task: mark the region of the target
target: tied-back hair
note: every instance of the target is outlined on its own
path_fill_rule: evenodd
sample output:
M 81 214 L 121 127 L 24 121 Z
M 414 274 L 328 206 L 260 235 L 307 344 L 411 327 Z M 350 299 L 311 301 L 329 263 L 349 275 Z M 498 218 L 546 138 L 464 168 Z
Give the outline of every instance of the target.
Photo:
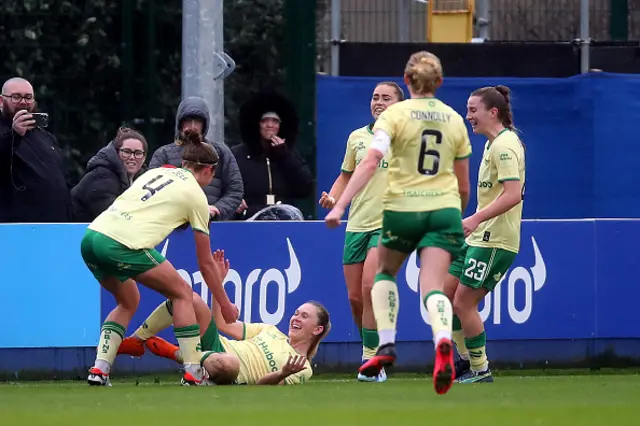
M 318 326 L 322 326 L 323 330 L 320 334 L 314 337 L 314 340 L 309 349 L 307 353 L 307 358 L 310 362 L 316 354 L 320 343 L 326 336 L 329 332 L 331 328 L 330 316 L 328 312 L 324 306 L 320 303 L 316 301 L 310 301 L 306 302 L 316 307 L 318 320 Z
M 403 101 L 405 96 L 404 93 L 403 89 L 396 83 L 392 81 L 382 81 L 377 84 L 376 87 L 383 86 L 388 86 L 393 88 L 396 93 L 396 94 L 398 101 Z
M 494 108 L 496 108 L 498 112 L 498 119 L 500 120 L 504 127 L 512 131 L 516 132 L 517 130 L 514 124 L 513 113 L 511 107 L 511 90 L 506 86 L 499 85 L 495 86 L 490 86 L 479 88 L 472 92 L 471 96 L 475 96 L 480 97 L 487 110 Z
M 126 127 L 120 127 L 117 132 L 114 142 L 115 147 L 118 151 L 122 146 L 124 141 L 128 139 L 132 139 L 140 141 L 142 143 L 144 152 L 148 152 L 148 144 L 144 136 L 139 132 L 133 129 Z
M 197 171 L 210 166 L 216 167 L 219 161 L 219 157 L 216 151 L 211 145 L 207 143 L 205 139 L 198 131 L 192 129 L 188 129 L 181 133 L 180 139 L 185 148 L 182 154 L 183 166 L 191 168 Z
M 440 59 L 435 55 L 429 52 L 423 51 L 412 54 L 405 67 L 405 76 L 408 78 L 410 87 L 415 94 L 422 95 L 430 93 L 434 93 L 436 89 L 440 87 L 443 77 L 443 71 Z

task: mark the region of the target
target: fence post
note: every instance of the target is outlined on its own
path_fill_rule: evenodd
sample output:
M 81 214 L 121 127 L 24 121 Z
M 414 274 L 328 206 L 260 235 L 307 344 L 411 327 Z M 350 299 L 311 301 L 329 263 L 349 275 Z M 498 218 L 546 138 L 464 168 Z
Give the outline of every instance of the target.
M 610 0 L 610 29 L 609 33 L 612 40 L 628 40 L 628 19 L 629 13 L 628 0 Z
M 284 7 L 286 42 L 285 70 L 287 92 L 296 109 L 299 119 L 299 132 L 297 148 L 315 177 L 316 155 L 315 125 L 316 63 L 316 12 L 317 0 L 285 0 Z M 299 207 L 307 220 L 310 216 L 315 218 L 315 189 L 312 196 L 300 202 Z

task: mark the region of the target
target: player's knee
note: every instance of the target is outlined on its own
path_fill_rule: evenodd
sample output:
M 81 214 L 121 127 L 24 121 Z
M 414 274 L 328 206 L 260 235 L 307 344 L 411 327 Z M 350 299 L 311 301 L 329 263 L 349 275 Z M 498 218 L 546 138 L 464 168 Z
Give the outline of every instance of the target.
M 470 310 L 473 310 L 474 308 L 473 304 L 469 303 L 465 298 L 460 296 L 460 294 L 456 294 L 452 303 L 453 307 L 454 313 L 459 316 L 464 316 L 464 314 Z
M 126 311 L 131 314 L 131 318 L 137 310 L 140 300 L 140 293 L 130 294 L 126 299 L 122 299 L 118 300 L 118 304 L 121 309 Z
M 224 385 L 233 384 L 237 379 L 240 369 L 239 359 L 233 355 L 225 353 L 216 353 L 211 355 L 204 361 L 203 366 L 207 372 L 211 381 L 218 385 Z

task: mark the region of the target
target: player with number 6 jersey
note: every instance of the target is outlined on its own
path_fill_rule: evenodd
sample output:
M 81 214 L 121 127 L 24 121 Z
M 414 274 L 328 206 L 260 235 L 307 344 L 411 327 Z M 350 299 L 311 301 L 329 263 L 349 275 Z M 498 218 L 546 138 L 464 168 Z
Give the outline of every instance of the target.
M 467 239 L 462 251 L 451 265 L 445 286 L 445 292 L 453 301 L 455 313 L 453 328 L 453 336 L 460 358 L 456 363 L 456 375 L 459 383 L 494 382 L 486 354 L 486 335 L 483 324 L 477 309 L 479 304 L 504 276 L 512 264 L 519 250 L 522 212 L 522 200 L 525 184 L 525 148 L 515 131 L 510 101 L 510 89 L 504 86 L 478 88 L 470 96 L 467 103 L 467 117 L 474 131 L 487 137 L 478 174 L 477 209 L 473 215 L 464 219 L 463 226 Z
M 182 380 L 182 385 L 200 385 L 208 383 L 200 363 L 200 352 L 196 349 L 201 338 L 192 303 L 192 291 L 169 262 L 154 248 L 175 229 L 189 223 L 193 229 L 199 266 L 207 284 L 220 304 L 225 321 L 233 322 L 237 319 L 238 312 L 227 296 L 222 285 L 222 279 L 212 256 L 209 237 L 209 213 L 207 200 L 202 188 L 212 181 L 218 161 L 218 156 L 214 149 L 204 141 L 200 134 L 190 131 L 186 136 L 182 168 L 163 168 L 151 170 L 142 175 L 101 214 L 89 226 L 81 243 L 81 254 L 87 266 L 101 285 L 115 297 L 117 305 L 107 317 L 102 327 L 95 365 L 89 370 L 88 381 L 89 385 L 110 386 L 110 371 L 129 322 L 137 309 L 140 297 L 136 281 L 164 295 L 173 303 L 175 334 L 183 354 L 185 373 Z
M 365 158 L 356 169 L 342 195 L 325 220 L 330 228 L 337 226 L 349 201 L 371 178 L 379 161 L 391 149 L 387 187 L 383 200 L 384 205 L 382 231 L 379 252 L 379 265 L 372 290 L 373 307 L 380 344 L 375 356 L 361 366 L 360 372 L 368 376 L 374 376 L 383 368 L 393 365 L 396 359 L 395 338 L 399 302 L 396 281 L 397 273 L 410 253 L 417 249 L 420 257 L 420 291 L 430 319 L 436 352 L 433 376 L 435 391 L 444 395 L 450 388 L 454 379 L 452 332 L 451 326 L 453 311 L 450 301 L 443 292 L 446 275 L 452 259 L 458 255 L 464 241 L 461 214 L 469 200 L 469 161 L 471 146 L 463 118 L 458 113 L 435 96 L 436 90 L 441 86 L 443 78 L 442 64 L 436 56 L 427 52 L 417 52 L 410 57 L 404 72 L 404 79 L 412 98 L 392 105 L 380 115 L 374 126 L 374 138 Z

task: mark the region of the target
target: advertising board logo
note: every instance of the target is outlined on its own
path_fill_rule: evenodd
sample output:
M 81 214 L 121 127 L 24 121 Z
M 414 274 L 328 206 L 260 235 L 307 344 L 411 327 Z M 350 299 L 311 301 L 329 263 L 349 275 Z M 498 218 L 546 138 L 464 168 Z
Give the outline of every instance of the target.
M 533 294 L 544 286 L 547 274 L 544 260 L 535 238 L 532 235 L 531 240 L 534 256 L 533 266 L 528 269 L 520 265 L 507 271 L 502 277 L 494 275 L 494 279 L 501 279 L 494 290 L 485 297 L 483 307 L 479 313 L 484 323 L 491 317 L 492 323 L 498 325 L 502 323 L 502 293 L 506 292 L 508 317 L 514 324 L 523 324 L 531 317 L 533 306 Z M 415 292 L 419 292 L 417 255 L 414 250 L 408 260 L 405 272 L 405 278 L 410 289 Z M 419 303 L 423 320 L 429 325 L 428 315 L 420 297 Z M 520 281 L 524 286 L 524 297 L 520 296 L 518 300 L 518 305 L 523 306 L 520 310 L 516 305 L 516 296 L 522 294 L 521 286 L 515 286 Z M 502 287 L 506 282 L 506 289 Z
M 231 268 L 223 282 L 225 288 L 231 299 L 240 310 L 240 320 L 247 322 L 261 322 L 273 325 L 279 324 L 284 317 L 286 300 L 286 295 L 292 293 L 299 287 L 301 280 L 301 267 L 290 239 L 286 237 L 289 259 L 289 267 L 283 271 L 273 268 L 268 269 L 263 273 L 263 269 L 253 269 L 244 279 L 237 270 Z M 184 269 L 179 269 L 178 273 L 192 288 L 196 285 L 201 285 L 200 296 L 210 305 L 209 290 L 199 270 L 192 273 Z M 277 306 L 274 312 L 269 312 L 267 308 L 267 286 L 272 283 L 277 286 Z M 258 306 L 258 317 L 254 315 L 252 303 L 255 291 L 253 289 L 257 284 Z M 161 252 L 166 257 L 169 242 L 168 238 Z

